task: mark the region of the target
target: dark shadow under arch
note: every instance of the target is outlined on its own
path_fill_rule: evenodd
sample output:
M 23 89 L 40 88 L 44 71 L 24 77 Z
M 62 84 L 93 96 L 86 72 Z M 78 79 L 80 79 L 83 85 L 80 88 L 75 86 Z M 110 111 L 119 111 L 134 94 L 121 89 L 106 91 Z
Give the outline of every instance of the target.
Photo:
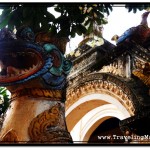
M 91 135 L 89 139 L 88 143 L 124 143 L 125 141 L 124 137 L 123 139 L 123 134 L 120 129 L 119 126 L 119 121 L 121 121 L 117 118 L 111 117 L 113 118 L 110 118 L 106 120 L 98 126 L 95 130 Z

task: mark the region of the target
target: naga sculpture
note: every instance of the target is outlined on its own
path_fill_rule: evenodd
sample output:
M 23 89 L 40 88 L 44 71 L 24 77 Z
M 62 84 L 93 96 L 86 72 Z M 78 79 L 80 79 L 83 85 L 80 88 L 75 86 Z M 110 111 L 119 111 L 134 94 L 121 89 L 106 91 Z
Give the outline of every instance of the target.
M 4 120 L 0 134 L 0 142 L 3 143 L 68 143 L 72 143 L 72 139 L 67 129 L 65 119 L 65 108 L 64 103 L 66 99 L 65 96 L 66 76 L 69 72 L 73 64 L 63 56 L 67 40 L 53 37 L 48 33 L 39 33 L 35 36 L 32 30 L 27 27 L 23 27 L 18 30 L 16 34 L 7 29 L 2 29 L 0 32 L 0 86 L 5 86 L 11 93 L 11 102 L 9 107 L 5 115 Z

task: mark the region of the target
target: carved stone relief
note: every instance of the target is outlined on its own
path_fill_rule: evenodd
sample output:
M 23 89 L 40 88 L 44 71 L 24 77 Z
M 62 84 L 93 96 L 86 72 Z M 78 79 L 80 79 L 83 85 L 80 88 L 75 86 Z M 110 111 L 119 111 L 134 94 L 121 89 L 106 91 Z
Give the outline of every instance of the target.
M 63 131 L 63 124 L 62 119 L 63 121 L 62 114 L 61 106 L 58 102 L 57 104 L 53 106 L 53 107 L 48 110 L 47 110 L 40 114 L 35 118 L 32 120 L 28 129 L 29 134 L 31 143 L 35 142 L 44 143 L 58 143 L 71 142 L 72 139 L 71 138 L 70 134 L 64 129 Z
M 67 93 L 66 110 L 77 101 L 82 97 L 88 94 L 93 93 L 102 93 L 110 95 L 114 97 L 119 100 L 121 104 L 122 103 L 130 113 L 132 116 L 135 112 L 135 109 L 131 100 L 132 98 L 132 94 L 130 90 L 121 83 L 118 83 L 114 81 L 100 79 L 95 81 L 93 76 L 93 81 L 84 82 L 84 84 L 82 84 L 79 86 L 68 89 Z

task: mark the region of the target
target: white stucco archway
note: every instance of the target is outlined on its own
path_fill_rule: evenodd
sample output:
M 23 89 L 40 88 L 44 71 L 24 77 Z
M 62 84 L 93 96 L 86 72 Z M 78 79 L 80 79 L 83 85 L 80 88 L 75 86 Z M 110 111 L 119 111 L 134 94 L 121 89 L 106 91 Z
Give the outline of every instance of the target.
M 66 116 L 67 124 L 70 124 L 73 122 L 73 124 L 71 127 L 68 125 L 70 128 L 70 132 L 74 142 L 81 142 L 88 141 L 89 138 L 93 131 L 104 121 L 112 117 L 115 117 L 121 120 L 125 119 L 131 116 L 131 115 L 125 107 L 126 106 L 122 105 L 120 101 L 112 96 L 102 93 L 92 93 L 83 97 L 76 101 L 73 105 L 68 108 L 66 112 Z M 86 109 L 86 103 L 88 103 L 88 108 L 86 112 Z M 96 104 L 95 107 L 92 107 L 93 104 Z M 84 114 L 83 114 L 79 112 L 84 112 Z M 78 111 L 75 110 L 79 109 L 78 110 Z M 91 110 L 90 108 L 91 106 Z M 81 114 L 81 118 L 80 116 Z

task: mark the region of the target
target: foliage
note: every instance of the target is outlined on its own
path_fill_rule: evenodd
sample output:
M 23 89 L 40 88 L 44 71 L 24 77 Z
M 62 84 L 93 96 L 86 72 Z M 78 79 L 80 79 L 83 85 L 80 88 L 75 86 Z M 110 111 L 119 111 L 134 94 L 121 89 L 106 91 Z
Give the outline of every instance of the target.
M 58 33 L 58 35 L 62 36 L 63 35 L 68 36 L 66 35 L 71 35 L 71 37 L 75 37 L 75 33 L 79 34 L 77 35 L 87 34 L 93 31 L 93 24 L 95 23 L 99 25 L 101 25 L 107 23 L 104 17 L 104 14 L 102 13 L 106 12 L 108 15 L 112 9 L 111 4 L 73 4 L 75 5 L 69 4 L 58 4 L 54 11 L 56 11 L 61 13 L 60 17 L 57 18 L 54 23 L 56 28 L 60 27 L 60 29 Z M 59 26 L 56 26 L 57 25 Z
M 7 3 L 5 4 L 1 4 L 0 7 L 3 11 L 1 16 L 0 17 L 0 28 L 2 28 L 7 26 L 11 29 L 18 28 L 23 25 L 30 26 L 36 34 L 36 32 L 45 31 L 50 31 L 54 34 L 60 37 L 67 37 L 69 36 L 74 37 L 76 33 L 79 35 L 85 34 L 89 34 L 94 31 L 93 30 L 93 25 L 95 24 L 99 26 L 107 23 L 107 21 L 103 14 L 105 14 L 109 15 L 113 9 L 114 4 L 106 3 L 95 3 L 97 4 L 89 3 L 86 4 L 82 3 L 61 3 L 57 4 L 51 3 L 44 4 L 46 3 L 37 4 L 39 3 L 28 3 L 18 4 L 20 3 L 12 4 Z M 133 11 L 135 14 L 137 10 L 141 10 L 146 9 L 150 7 L 150 4 L 145 3 L 147 4 L 127 3 L 129 4 L 125 4 L 125 8 L 127 8 L 129 12 Z M 54 7 L 55 11 L 60 13 L 60 16 L 57 18 L 50 12 L 47 9 L 51 7 Z
M 15 5 L 17 4 L 10 6 L 10 3 L 8 7 L 7 6 L 7 4 L 4 5 L 6 5 L 5 7 L 1 7 L 3 8 L 2 15 L 1 14 L 0 19 L 1 25 L 0 23 L 0 28 L 2 28 L 6 26 L 11 29 L 18 28 L 21 26 L 25 25 L 26 26 L 30 26 L 37 32 L 42 31 L 40 30 L 47 31 L 51 27 L 50 24 L 55 18 L 52 14 L 47 11 L 47 6 L 43 5 L 36 7 L 33 5 L 28 5 L 24 4 L 20 5 Z
M 9 99 L 6 88 L 2 87 L 0 87 L 0 115 L 3 114 L 4 114 L 4 113 L 8 107 L 9 105 Z
M 116 4 L 102 3 L 98 3 L 94 4 L 90 3 L 84 4 L 86 3 L 70 3 L 72 4 L 64 3 L 55 4 L 53 3 L 46 3 L 48 4 L 43 3 L 37 4 L 39 3 L 22 3 L 17 3 L 13 4 L 9 3 L 3 3 L 5 4 L 0 4 L 0 9 L 3 9 L 2 13 L 0 16 L 0 29 L 4 28 L 6 26 L 12 30 L 17 29 L 22 26 L 30 26 L 35 33 L 42 31 L 49 31 L 54 34 L 60 37 L 75 37 L 75 34 L 81 35 L 83 34 L 87 35 L 93 32 L 94 28 L 94 25 L 100 26 L 107 23 L 107 21 L 104 15 L 109 15 L 113 10 L 114 4 L 116 7 Z M 139 3 L 141 4 L 133 3 L 129 3 L 124 5 L 128 10 L 129 12 L 133 11 L 135 13 L 139 10 L 147 9 L 147 11 L 150 7 L 150 4 L 146 3 L 145 4 Z M 0 105 L 0 114 L 5 112 L 5 111 L 9 105 L 9 99 L 5 88 L 1 87 L 0 88 L 0 95 L 3 100 L 4 98 L 4 102 Z M 52 8 L 53 7 L 56 12 L 60 13 L 60 15 L 57 19 L 52 13 L 48 11 L 48 8 Z
M 128 12 L 134 11 L 132 12 L 136 13 L 138 9 L 139 10 L 141 10 L 139 11 L 146 9 L 144 10 L 149 10 L 150 6 L 150 4 L 148 3 L 143 4 L 145 3 L 142 4 L 141 2 L 140 4 L 134 3 L 136 4 L 132 3 L 128 3 L 130 4 L 126 4 L 125 7 L 126 8 L 128 9 Z
M 104 17 L 103 13 L 105 13 L 109 14 L 112 9 L 112 8 L 111 4 L 59 4 L 37 5 L 36 7 L 30 4 L 10 5 L 10 3 L 8 7 L 6 3 L 5 5 L 7 6 L 0 7 L 4 9 L 1 16 L 0 17 L 0 28 L 2 28 L 6 26 L 11 29 L 18 28 L 23 25 L 30 26 L 34 31 L 35 32 L 46 31 L 50 31 L 60 37 L 60 36 L 67 37 L 69 36 L 74 37 L 76 32 L 79 36 L 80 35 L 87 32 L 91 32 L 93 27 L 93 23 L 95 22 L 99 25 L 107 23 Z M 54 7 L 55 11 L 60 13 L 60 15 L 57 19 L 52 13 L 50 13 L 47 8 L 50 7 Z M 88 26 L 88 29 L 85 28 L 85 25 Z M 85 21 L 86 18 L 86 23 Z

